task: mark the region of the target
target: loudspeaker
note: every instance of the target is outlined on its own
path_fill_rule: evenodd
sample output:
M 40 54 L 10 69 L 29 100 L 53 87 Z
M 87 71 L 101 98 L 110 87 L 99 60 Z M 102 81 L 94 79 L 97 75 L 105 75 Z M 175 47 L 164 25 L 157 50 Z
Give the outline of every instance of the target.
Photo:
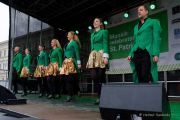
M 8 105 L 12 104 L 10 105 L 19 104 L 26 104 L 26 99 L 17 99 L 16 97 L 11 91 L 4 87 L 0 85 L 0 103 L 3 104 L 10 104 Z
M 103 120 L 117 120 L 115 119 L 122 120 L 133 120 L 133 115 L 141 116 L 143 120 L 169 120 L 171 115 L 170 113 L 170 109 L 168 99 L 164 85 L 161 83 L 159 84 L 106 84 L 102 85 L 100 100 L 100 104 L 99 105 L 101 116 Z
M 11 91 L 4 87 L 0 85 L 0 101 L 1 103 L 5 103 L 7 100 L 8 99 L 16 99 L 16 97 Z

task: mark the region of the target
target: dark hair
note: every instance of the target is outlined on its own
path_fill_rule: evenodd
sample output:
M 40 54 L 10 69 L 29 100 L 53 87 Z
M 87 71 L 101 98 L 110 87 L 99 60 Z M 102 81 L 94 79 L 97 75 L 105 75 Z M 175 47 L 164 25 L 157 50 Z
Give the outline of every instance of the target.
M 97 17 L 93 20 L 98 19 L 100 22 L 101 23 L 103 24 L 99 27 L 102 29 L 104 29 L 103 19 L 99 17 Z
M 28 48 L 25 48 L 26 51 L 26 49 L 30 52 L 29 53 L 32 51 Z
M 140 5 L 139 4 L 138 8 L 142 6 L 144 7 L 146 11 L 149 11 L 148 6 L 144 4 Z

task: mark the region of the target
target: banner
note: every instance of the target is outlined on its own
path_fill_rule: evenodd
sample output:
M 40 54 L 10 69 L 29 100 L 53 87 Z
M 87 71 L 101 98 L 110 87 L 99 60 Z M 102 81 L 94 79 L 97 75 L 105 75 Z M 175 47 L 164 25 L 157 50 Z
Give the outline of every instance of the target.
M 127 58 L 128 55 L 133 44 L 134 40 L 133 41 L 134 27 L 137 23 L 138 25 L 139 20 L 136 20 L 129 22 L 113 27 L 109 28 L 109 40 L 110 60 L 110 71 L 114 70 L 116 71 L 120 70 L 120 73 L 122 73 L 122 70 L 126 69 L 128 71 L 125 73 L 129 73 L 130 71 L 130 67 L 129 63 L 126 58 Z M 174 50 L 175 47 L 172 48 L 172 37 L 168 36 L 170 35 L 168 27 L 170 23 L 170 22 L 168 19 L 168 14 L 169 14 L 167 10 L 164 10 L 149 16 L 149 18 L 156 19 L 158 19 L 160 22 L 162 29 L 161 37 L 161 41 L 160 52 L 161 50 L 159 65 L 176 64 L 174 57 L 174 55 L 176 59 L 180 59 L 180 54 L 173 55 L 175 54 L 174 52 L 177 51 L 177 46 L 180 48 L 180 45 L 178 45 L 176 43 L 176 49 Z M 179 28 L 175 28 L 177 29 L 173 29 L 174 35 L 173 39 L 176 38 L 176 39 L 180 38 L 179 35 Z M 173 50 L 173 54 L 172 53 Z

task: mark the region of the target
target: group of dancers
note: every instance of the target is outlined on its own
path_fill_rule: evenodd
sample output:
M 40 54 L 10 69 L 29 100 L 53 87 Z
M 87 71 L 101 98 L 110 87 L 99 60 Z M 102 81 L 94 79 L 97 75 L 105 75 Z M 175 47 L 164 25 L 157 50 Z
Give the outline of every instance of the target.
M 50 53 L 45 52 L 43 44 L 38 46 L 39 54 L 37 57 L 37 65 L 34 73 L 32 73 L 31 62 L 32 57 L 28 48 L 25 49 L 25 57 L 20 52 L 20 47 L 16 46 L 14 49 L 15 54 L 13 58 L 13 88 L 15 95 L 17 92 L 17 84 L 18 82 L 22 83 L 23 93 L 22 95 L 25 96 L 27 95 L 27 81 L 28 77 L 32 76 L 36 78 L 38 82 L 38 85 L 40 89 L 40 97 L 44 95 L 44 93 L 48 94 L 47 98 L 59 98 L 65 85 L 66 90 L 68 95 L 67 102 L 69 102 L 72 100 L 72 96 L 79 92 L 79 77 L 81 67 L 80 52 L 81 44 L 77 35 L 74 31 L 69 31 L 67 34 L 67 38 L 69 42 L 62 48 L 58 40 L 53 38 L 51 41 L 51 45 L 52 49 Z M 109 54 L 108 53 L 108 32 L 103 27 L 102 18 L 95 18 L 93 23 L 94 27 L 94 31 L 91 35 L 91 52 L 85 68 L 90 69 L 93 81 L 94 79 L 95 86 L 98 92 L 98 96 L 100 96 L 101 84 L 105 82 L 105 68 L 108 63 Z M 65 80 L 65 84 L 61 83 Z M 97 103 L 100 101 L 97 99 Z
M 33 75 L 38 81 L 41 90 L 40 91 L 42 95 L 43 91 L 43 83 L 47 82 L 48 94 L 48 98 L 56 98 L 60 97 L 62 89 L 61 79 L 64 77 L 66 82 L 66 88 L 68 92 L 68 96 L 67 101 L 71 101 L 74 94 L 79 90 L 78 85 L 78 77 L 80 73 L 81 64 L 80 55 L 80 51 L 81 45 L 78 37 L 73 31 L 69 31 L 66 38 L 70 41 L 62 49 L 58 39 L 52 39 L 51 44 L 52 50 L 48 56 L 44 49 L 43 45 L 39 45 L 39 54 L 37 58 L 37 66 L 35 71 Z M 133 81 L 136 83 L 152 83 L 150 82 L 156 83 L 158 80 L 158 76 L 157 63 L 159 60 L 160 49 L 161 33 L 161 28 L 159 20 L 149 18 L 148 15 L 149 12 L 148 9 L 145 5 L 140 5 L 138 8 L 138 14 L 139 22 L 135 25 L 134 30 L 134 43 L 127 58 L 130 63 L 132 69 L 133 75 Z M 108 31 L 105 29 L 101 18 L 95 18 L 93 24 L 95 30 L 91 33 L 90 42 L 91 50 L 87 64 L 85 68 L 90 69 L 91 75 L 92 80 L 94 80 L 95 87 L 97 91 L 98 95 L 97 104 L 99 103 L 99 99 L 101 92 L 101 87 L 102 83 L 105 83 L 105 72 L 109 57 L 108 38 Z M 20 47 L 14 47 L 15 54 L 13 60 L 13 78 L 14 92 L 17 93 L 17 87 L 16 83 L 20 77 L 22 82 L 24 94 L 23 95 L 27 94 L 26 86 L 28 77 L 32 71 L 30 67 L 31 63 L 31 59 L 30 50 L 26 47 L 25 52 L 26 55 L 23 59 L 22 55 L 19 51 Z M 61 56 L 64 51 L 64 57 Z M 49 57 L 50 61 L 48 64 L 48 58 Z

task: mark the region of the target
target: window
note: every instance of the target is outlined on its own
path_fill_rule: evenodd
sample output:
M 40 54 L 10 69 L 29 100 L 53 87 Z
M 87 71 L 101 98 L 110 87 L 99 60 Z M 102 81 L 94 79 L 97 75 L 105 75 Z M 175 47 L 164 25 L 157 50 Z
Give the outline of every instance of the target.
M 5 69 L 5 63 L 3 63 L 3 69 Z
M 4 58 L 6 55 L 6 50 L 4 50 Z
M 5 63 L 3 63 L 3 70 L 6 70 L 7 68 L 7 64 Z
M 4 52 L 2 49 L 1 53 L 1 57 L 4 57 L 3 51 Z
M 6 56 L 8 56 L 8 48 L 6 51 Z

